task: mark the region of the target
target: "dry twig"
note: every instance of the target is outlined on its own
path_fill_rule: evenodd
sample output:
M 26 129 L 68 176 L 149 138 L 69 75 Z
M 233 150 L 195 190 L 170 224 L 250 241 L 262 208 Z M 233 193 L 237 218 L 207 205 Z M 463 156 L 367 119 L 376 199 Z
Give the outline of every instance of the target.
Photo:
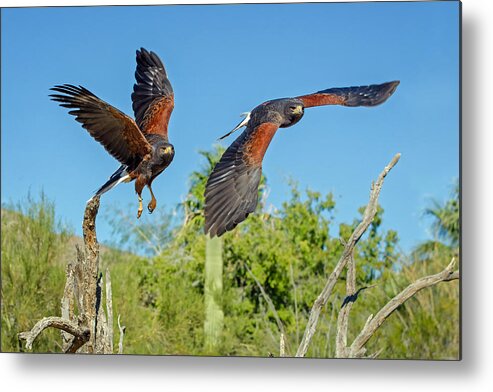
M 120 333 L 119 341 L 119 345 L 118 354 L 123 354 L 123 341 L 126 328 L 125 326 L 121 326 L 120 321 L 120 315 L 118 315 L 117 321 Z

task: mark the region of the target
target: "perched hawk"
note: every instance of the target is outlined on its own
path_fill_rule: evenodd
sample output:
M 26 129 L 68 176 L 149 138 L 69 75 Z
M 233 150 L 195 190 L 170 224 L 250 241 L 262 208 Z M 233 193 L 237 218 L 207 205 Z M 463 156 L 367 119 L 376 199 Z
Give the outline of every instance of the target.
M 258 188 L 261 176 L 263 157 L 274 135 L 278 129 L 294 125 L 303 117 L 305 108 L 327 105 L 358 106 L 376 106 L 386 101 L 394 92 L 400 81 L 394 81 L 377 85 L 343 88 L 332 88 L 312 94 L 291 98 L 278 99 L 265 102 L 255 108 L 249 113 L 244 114 L 245 119 L 225 137 L 245 125 L 245 131 L 230 145 L 214 168 L 208 180 L 205 191 L 205 232 L 209 233 L 211 237 L 219 236 L 233 229 L 254 211 L 258 202 Z
M 169 166 L 174 156 L 174 148 L 168 139 L 168 124 L 174 105 L 174 94 L 163 63 L 155 53 L 142 48 L 136 52 L 137 69 L 135 73 L 136 83 L 131 96 L 135 120 L 105 102 L 83 87 L 66 84 L 56 86 L 50 89 L 60 94 L 50 94 L 52 100 L 60 102 L 60 106 L 72 109 L 69 114 L 74 115 L 91 136 L 101 144 L 121 165 L 103 186 L 96 192 L 95 196 L 101 195 L 120 183 L 135 180 L 135 188 L 139 201 L 137 217 L 140 218 L 143 210 L 141 193 L 146 185 L 149 189 L 152 198 L 148 205 L 148 210 L 151 214 L 156 206 L 156 200 L 151 187 L 153 180 Z

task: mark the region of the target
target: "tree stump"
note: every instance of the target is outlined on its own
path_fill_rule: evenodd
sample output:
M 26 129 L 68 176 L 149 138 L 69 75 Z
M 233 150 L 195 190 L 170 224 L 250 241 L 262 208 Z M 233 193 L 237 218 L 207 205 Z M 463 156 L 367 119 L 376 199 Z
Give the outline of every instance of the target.
M 76 244 L 76 259 L 68 264 L 66 271 L 66 282 L 61 304 L 61 317 L 46 317 L 36 323 L 30 331 L 20 333 L 18 338 L 26 340 L 26 349 L 31 350 L 34 341 L 44 329 L 51 327 L 60 329 L 62 334 L 62 349 L 66 353 L 113 354 L 113 319 L 111 278 L 108 268 L 105 272 L 105 279 L 100 271 L 99 246 L 96 235 L 96 226 L 95 222 L 100 203 L 99 197 L 95 197 L 87 203 L 82 224 L 84 244 L 83 250 Z M 104 300 L 106 309 L 103 306 L 103 287 L 105 291 Z M 123 335 L 119 338 L 122 345 Z M 123 334 L 124 327 L 119 330 Z

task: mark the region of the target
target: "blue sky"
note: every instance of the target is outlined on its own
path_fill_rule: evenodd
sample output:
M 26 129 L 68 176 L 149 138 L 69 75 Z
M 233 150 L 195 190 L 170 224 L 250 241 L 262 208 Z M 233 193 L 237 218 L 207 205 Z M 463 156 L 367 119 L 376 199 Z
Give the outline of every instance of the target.
M 401 83 L 395 94 L 383 105 L 373 108 L 323 107 L 308 109 L 299 124 L 278 132 L 266 155 L 264 166 L 270 188 L 269 203 L 278 206 L 289 196 L 288 178 L 297 180 L 301 188 L 335 193 L 337 221 L 352 221 L 358 208 L 367 202 L 370 184 L 396 152 L 402 152 L 402 159 L 387 179 L 380 200 L 385 210 L 384 227 L 398 230 L 402 247 L 407 250 L 430 235 L 422 212 L 432 198 L 442 201 L 447 198 L 459 173 L 459 94 L 458 3 L 445 1 L 417 3 L 363 3 L 201 6 L 94 7 L 2 9 L 1 202 L 16 201 L 42 189 L 56 204 L 57 214 L 79 232 L 85 202 L 119 165 L 65 111 L 48 99 L 49 88 L 60 83 L 81 84 L 109 103 L 132 116 L 130 94 L 134 83 L 135 49 L 144 47 L 159 54 L 165 64 L 175 92 L 175 107 L 170 124 L 170 140 L 177 150 L 173 163 L 153 184 L 159 208 L 175 206 L 186 194 L 189 174 L 202 164 L 198 150 L 210 149 L 215 140 L 237 124 L 240 114 L 269 99 L 305 94 L 328 88 L 377 83 L 399 79 Z M 108 211 L 112 206 L 138 208 L 132 184 L 117 187 L 102 198 L 102 209 Z M 112 240 L 110 226 L 103 220 L 104 210 L 99 222 L 98 235 L 101 241 Z M 234 135 L 222 143 L 226 146 L 234 140 Z

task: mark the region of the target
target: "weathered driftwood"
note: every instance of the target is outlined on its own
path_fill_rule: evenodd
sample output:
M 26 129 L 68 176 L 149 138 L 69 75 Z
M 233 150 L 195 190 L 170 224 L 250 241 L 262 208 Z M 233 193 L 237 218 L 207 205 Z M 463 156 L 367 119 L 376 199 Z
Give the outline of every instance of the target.
M 378 177 L 376 182 L 372 184 L 369 201 L 366 207 L 363 215 L 363 219 L 353 232 L 345 245 L 343 252 L 333 271 L 330 275 L 321 293 L 315 301 L 310 312 L 308 322 L 301 342 L 296 353 L 296 357 L 304 357 L 307 351 L 312 338 L 315 333 L 321 311 L 326 304 L 342 271 L 353 254 L 354 248 L 361 237 L 370 225 L 376 215 L 378 204 L 378 198 L 385 178 L 390 171 L 398 163 L 401 154 L 396 154 L 390 162 L 384 169 Z
M 62 330 L 62 350 L 68 354 L 78 352 L 83 353 L 108 354 L 113 352 L 113 320 L 111 282 L 110 274 L 108 268 L 105 273 L 106 285 L 105 295 L 106 313 L 102 305 L 103 301 L 102 291 L 103 285 L 103 276 L 99 272 L 99 246 L 96 236 L 96 227 L 95 222 L 99 207 L 99 197 L 95 197 L 88 202 L 84 214 L 83 224 L 84 252 L 76 245 L 76 260 L 68 264 L 66 272 L 66 282 L 61 303 L 61 317 L 46 317 L 35 324 L 31 331 L 19 333 L 19 338 L 26 340 L 26 348 L 30 350 L 34 341 L 45 328 L 52 327 Z M 78 314 L 75 314 L 75 304 L 77 304 Z

